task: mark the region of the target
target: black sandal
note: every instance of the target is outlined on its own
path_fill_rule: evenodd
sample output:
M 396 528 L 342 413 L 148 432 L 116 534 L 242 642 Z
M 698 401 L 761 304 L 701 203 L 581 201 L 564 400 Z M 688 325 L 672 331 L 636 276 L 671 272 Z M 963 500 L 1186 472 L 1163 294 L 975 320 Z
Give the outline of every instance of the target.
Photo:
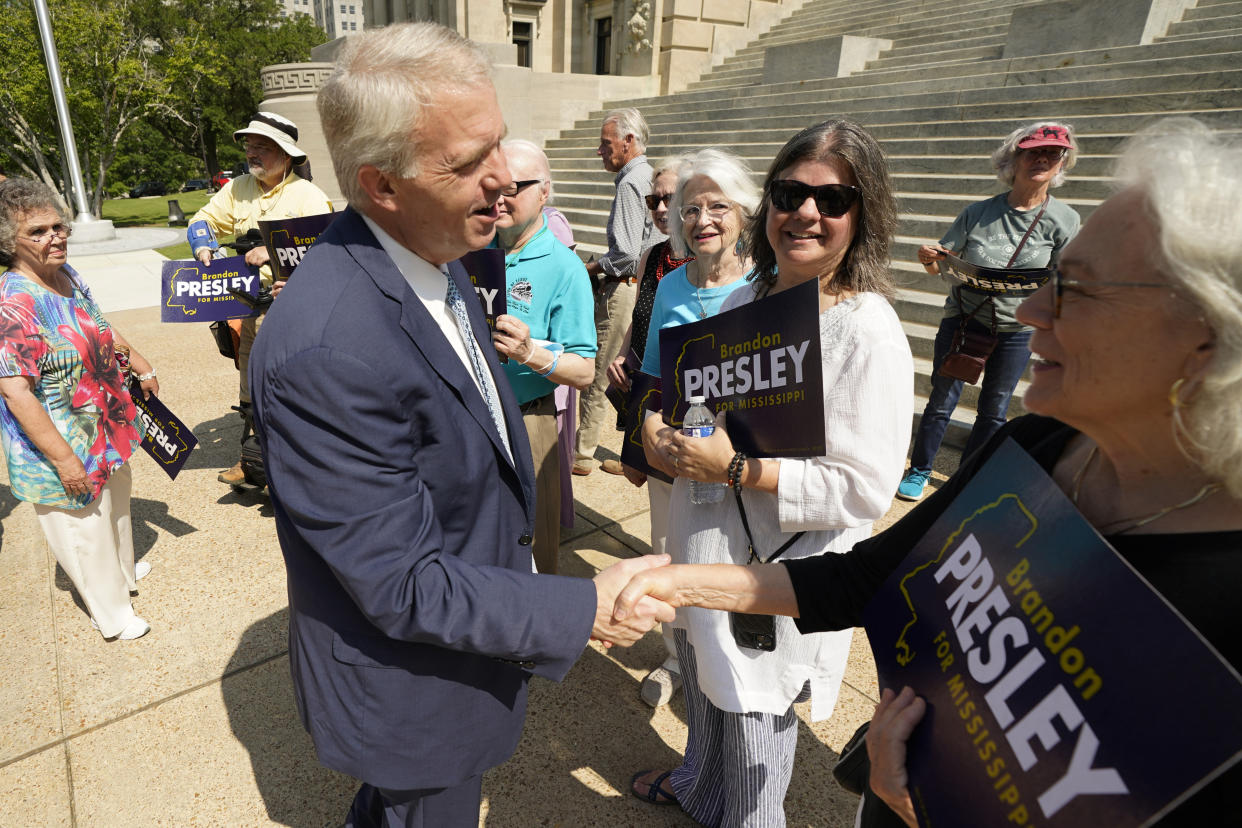
M 650 783 L 646 794 L 640 794 L 634 787 L 641 777 L 652 772 L 649 770 L 639 772 L 632 777 L 630 791 L 635 797 L 656 805 L 679 805 L 675 795 L 663 788 L 663 783 L 673 772 L 672 770 L 662 773 Z

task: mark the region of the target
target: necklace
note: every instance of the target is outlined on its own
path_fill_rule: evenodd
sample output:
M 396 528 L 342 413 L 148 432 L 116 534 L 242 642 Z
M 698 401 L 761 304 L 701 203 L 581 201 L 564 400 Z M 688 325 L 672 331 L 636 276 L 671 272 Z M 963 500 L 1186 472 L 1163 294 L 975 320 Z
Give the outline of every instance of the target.
M 1172 512 L 1195 505 L 1221 489 L 1221 484 L 1213 482 L 1205 485 L 1193 496 L 1179 503 L 1165 507 L 1153 513 L 1136 518 L 1126 518 L 1106 523 L 1096 527 L 1102 534 L 1122 534 L 1149 524 Z M 1093 445 L 1087 457 L 1072 479 L 1071 501 L 1077 506 L 1083 478 L 1088 467 L 1098 453 L 1098 445 Z

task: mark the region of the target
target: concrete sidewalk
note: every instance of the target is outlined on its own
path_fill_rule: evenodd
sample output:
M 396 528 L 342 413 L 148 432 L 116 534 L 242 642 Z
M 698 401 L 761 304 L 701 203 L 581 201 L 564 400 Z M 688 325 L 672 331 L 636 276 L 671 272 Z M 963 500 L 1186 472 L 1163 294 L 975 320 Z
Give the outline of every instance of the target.
M 69 258 L 94 290 L 110 319 L 159 370 L 162 400 L 191 427 L 201 444 L 174 482 L 143 455 L 134 461 L 133 523 L 136 555 L 153 566 L 134 602 L 153 630 L 141 640 L 106 642 L 98 635 L 47 548 L 31 508 L 0 488 L 0 578 L 8 585 L 0 605 L 0 826 L 339 826 L 357 782 L 319 767 L 296 714 L 288 668 L 285 571 L 266 497 L 238 495 L 216 482 L 216 473 L 235 462 L 241 423 L 229 407 L 236 399 L 236 370 L 218 354 L 204 325 L 160 325 L 158 309 L 159 254 L 143 251 Z M 662 641 L 653 632 L 629 650 L 608 651 L 593 643 L 562 685 L 534 680 L 525 735 L 514 758 L 485 776 L 482 824 L 493 826 L 566 826 L 693 825 L 678 809 L 652 807 L 628 795 L 628 780 L 639 769 L 673 767 L 685 742 L 682 699 L 653 712 L 638 697 L 639 681 L 663 658 Z M 869 718 L 878 689 L 864 635 L 858 633 L 836 714 L 827 722 L 807 724 L 808 705 L 800 705 L 799 753 L 787 802 L 789 825 L 851 826 L 856 799 L 837 788 L 828 775 L 841 747 L 859 724 Z M 648 552 L 647 494 L 620 478 L 598 472 L 575 480 L 577 524 L 562 537 L 563 574 L 588 577 L 619 558 Z M 606 452 L 620 446 L 615 433 L 604 442 Z

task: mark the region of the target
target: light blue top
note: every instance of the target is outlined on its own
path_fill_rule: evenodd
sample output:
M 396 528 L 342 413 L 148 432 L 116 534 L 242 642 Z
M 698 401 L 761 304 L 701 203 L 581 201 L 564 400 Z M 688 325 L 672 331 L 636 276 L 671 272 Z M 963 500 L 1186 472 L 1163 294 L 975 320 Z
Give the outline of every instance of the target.
M 547 219 L 543 216 L 540 230 L 516 253 L 506 255 L 507 313 L 527 324 L 532 339 L 545 340 L 563 345 L 564 351 L 593 360 L 597 350 L 593 297 L 589 277 L 581 260 L 567 247 L 555 238 L 549 228 Z M 557 385 L 511 357 L 503 366 L 519 405 L 551 393 Z M 535 362 L 542 367 L 544 359 Z
M 726 298 L 737 289 L 750 283 L 747 277 L 740 278 L 724 286 L 709 288 L 696 289 L 688 279 L 686 265 L 682 265 L 666 275 L 658 285 L 651 316 L 641 370 L 653 376 L 660 376 L 660 353 L 659 330 L 694 322 L 717 314 Z

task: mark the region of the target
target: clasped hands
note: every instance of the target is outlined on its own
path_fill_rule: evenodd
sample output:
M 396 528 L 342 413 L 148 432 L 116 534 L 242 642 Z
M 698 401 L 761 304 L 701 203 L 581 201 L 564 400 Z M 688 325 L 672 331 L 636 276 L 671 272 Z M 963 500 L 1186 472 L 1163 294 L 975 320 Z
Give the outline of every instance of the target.
M 594 579 L 597 592 L 597 613 L 591 637 L 610 647 L 615 644 L 628 647 L 653 628 L 656 622 L 668 623 L 674 619 L 674 608 L 666 602 L 644 594 L 637 594 L 627 602 L 625 611 L 619 613 L 619 596 L 630 584 L 632 579 L 640 573 L 664 567 L 671 561 L 669 555 L 646 555 L 641 557 L 623 560 L 601 571 Z
M 728 481 L 728 469 L 736 451 L 725 429 L 725 412 L 716 414 L 714 433 L 707 437 L 688 437 L 675 428 L 665 424 L 659 415 L 648 416 L 643 424 L 642 433 L 644 450 L 648 463 L 669 475 L 686 477 L 694 481 L 723 483 Z

